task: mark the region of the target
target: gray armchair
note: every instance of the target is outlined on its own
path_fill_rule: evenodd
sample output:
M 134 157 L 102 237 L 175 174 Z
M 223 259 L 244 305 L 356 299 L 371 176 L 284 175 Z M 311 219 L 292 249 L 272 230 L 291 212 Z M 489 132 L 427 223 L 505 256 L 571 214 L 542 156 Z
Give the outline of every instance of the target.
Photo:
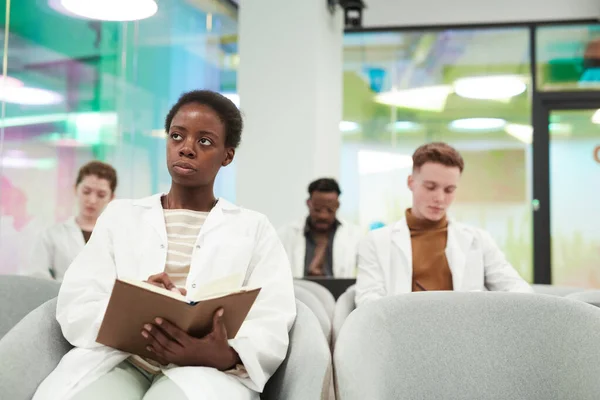
M 590 290 L 586 291 L 572 293 L 566 296 L 567 299 L 570 299 L 584 302 L 597 307 L 600 307 L 600 290 Z
M 295 279 L 294 282 L 295 287 L 299 286 L 307 289 L 317 297 L 321 302 L 330 320 L 333 320 L 335 305 L 336 301 L 334 297 L 329 290 L 320 284 L 312 281 L 305 280 L 299 279 Z
M 306 305 L 316 317 L 320 324 L 323 333 L 328 343 L 331 341 L 331 321 L 322 303 L 316 295 L 306 288 L 295 283 L 294 286 L 295 295 L 296 299 Z
M 28 400 L 32 398 L 38 386 L 54 369 L 62 358 L 72 347 L 64 338 L 59 325 L 55 318 L 56 308 L 56 298 L 48 301 L 33 311 L 24 318 L 0 340 L 0 359 L 9 361 L 3 363 L 3 372 L 0 376 L 0 391 L 6 399 L 23 400 Z
M 331 353 L 324 336 L 314 334 L 321 329 L 319 321 L 308 307 L 301 302 L 297 300 L 297 316 L 296 321 L 290 333 L 290 343 L 287 356 L 285 360 L 268 383 L 261 398 L 265 400 L 303 400 L 320 399 L 324 400 L 333 398 L 332 387 L 332 364 Z
M 346 320 L 336 343 L 334 358 L 338 400 L 389 399 L 413 400 L 422 399 L 460 399 L 597 400 L 600 392 L 600 349 L 597 338 L 600 327 L 600 310 L 590 305 L 558 297 L 529 294 L 493 292 L 466 293 L 448 292 L 423 292 L 390 297 L 369 303 L 356 309 Z
M 57 296 L 61 284 L 55 281 L 24 276 L 12 275 L 2 275 L 0 279 L 0 339 L 15 325 L 30 312 L 45 302 Z
M 532 287 L 535 293 L 565 297 L 571 294 L 580 292 L 584 292 L 586 289 L 578 287 L 566 286 L 551 285 L 545 284 L 533 284 Z
M 14 400 L 30 400 L 41 382 L 55 367 L 71 346 L 63 337 L 60 327 L 55 318 L 56 299 L 52 299 L 30 313 L 8 332 L 0 341 L 0 357 L 3 361 L 3 369 L 0 375 L 0 392 L 3 398 Z M 322 334 L 313 334 L 321 330 L 319 323 L 314 315 L 304 304 L 297 302 L 297 316 L 296 321 L 290 333 L 290 344 L 286 359 L 268 383 L 262 396 L 263 400 L 315 400 L 328 398 L 332 376 L 331 355 L 326 341 Z
M 356 291 L 355 290 L 355 285 L 352 285 L 339 297 L 335 305 L 334 315 L 333 319 L 332 328 L 332 346 L 334 347 L 337 339 L 344 323 L 347 318 L 350 314 L 356 307 L 355 300 Z

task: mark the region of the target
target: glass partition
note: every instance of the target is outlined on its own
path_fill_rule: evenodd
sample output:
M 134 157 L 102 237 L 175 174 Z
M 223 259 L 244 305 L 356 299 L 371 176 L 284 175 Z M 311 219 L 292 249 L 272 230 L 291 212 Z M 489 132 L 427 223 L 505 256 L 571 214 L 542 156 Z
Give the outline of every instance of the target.
M 405 209 L 411 205 L 411 194 L 405 181 L 412 168 L 411 154 L 419 145 L 432 141 L 444 141 L 456 147 L 463 155 L 466 165 L 451 216 L 489 231 L 515 267 L 527 279 L 532 279 L 532 232 L 531 197 L 532 178 L 531 76 L 529 57 L 529 32 L 527 28 L 471 29 L 432 31 L 361 33 L 346 34 L 344 42 L 344 102 L 343 121 L 340 128 L 343 139 L 342 164 L 343 213 L 365 228 L 389 224 L 402 217 Z
M 0 1 L 0 28 L 3 48 L 6 43 L 7 77 L 0 91 L 0 101 L 4 101 L 5 115 L 0 123 L 4 134 L 0 139 L 2 215 L 0 221 L 0 273 L 16 273 L 26 262 L 31 243 L 40 230 L 75 213 L 74 185 L 78 167 L 96 158 L 113 164 L 117 169 L 119 181 L 117 197 L 140 197 L 167 190 L 170 181 L 165 165 L 164 116 L 182 92 L 200 88 L 215 90 L 234 95 L 236 91 L 236 64 L 234 43 L 237 32 L 236 9 L 216 0 L 198 1 L 174 0 L 160 2 L 156 14 L 146 19 L 130 22 L 108 22 L 81 18 L 65 11 L 56 0 L 39 1 L 12 1 L 9 13 L 8 35 L 4 35 L 7 10 L 6 1 Z M 217 181 L 217 194 L 235 201 L 235 167 L 229 167 Z
M 598 257 L 600 246 L 600 209 L 598 205 L 598 182 L 600 182 L 600 111 L 596 109 L 588 110 L 554 110 L 550 112 L 550 127 L 554 128 L 550 133 L 550 185 L 551 251 L 552 279 L 554 284 L 572 286 L 596 288 L 600 287 L 600 271 L 598 267 Z

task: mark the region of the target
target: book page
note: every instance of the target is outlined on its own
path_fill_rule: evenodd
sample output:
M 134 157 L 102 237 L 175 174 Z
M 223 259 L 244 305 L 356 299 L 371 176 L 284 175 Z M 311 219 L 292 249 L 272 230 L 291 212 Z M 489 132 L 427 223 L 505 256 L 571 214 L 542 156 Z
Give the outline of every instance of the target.
M 173 292 L 161 287 L 156 286 L 145 281 L 141 281 L 128 279 L 119 279 L 120 281 L 149 291 L 167 296 L 186 303 L 196 303 L 200 301 L 216 298 L 239 292 L 252 290 L 257 288 L 240 287 L 239 284 L 243 278 L 243 274 L 237 273 L 214 280 L 203 285 L 194 292 L 186 297 L 179 293 Z
M 167 290 L 167 289 L 160 287 L 154 285 L 145 281 L 141 281 L 128 279 L 119 279 L 119 280 L 128 284 L 142 288 L 150 291 L 170 297 L 183 302 L 187 302 L 186 298 L 181 293 Z
M 239 284 L 244 279 L 243 274 L 237 273 L 238 274 L 233 274 L 214 280 L 205 284 L 200 287 L 193 293 L 187 297 L 194 301 L 198 301 L 210 298 L 219 297 L 219 296 L 244 290 Z

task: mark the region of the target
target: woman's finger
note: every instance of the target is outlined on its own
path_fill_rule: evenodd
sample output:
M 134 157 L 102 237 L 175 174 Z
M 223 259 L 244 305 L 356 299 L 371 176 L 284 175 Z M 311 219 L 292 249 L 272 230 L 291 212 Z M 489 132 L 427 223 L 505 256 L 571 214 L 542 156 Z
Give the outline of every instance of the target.
M 148 282 L 155 285 L 164 287 L 164 288 L 168 290 L 177 289 L 175 285 L 171 280 L 167 273 L 163 272 L 162 273 L 150 276 L 147 281 Z

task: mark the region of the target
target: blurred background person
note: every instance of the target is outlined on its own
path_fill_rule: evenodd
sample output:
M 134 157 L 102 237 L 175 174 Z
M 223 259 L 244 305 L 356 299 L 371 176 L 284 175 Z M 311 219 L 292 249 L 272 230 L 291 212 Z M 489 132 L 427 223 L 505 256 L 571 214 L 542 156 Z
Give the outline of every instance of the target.
M 362 235 L 358 227 L 337 218 L 337 212 L 340 205 L 339 198 L 341 191 L 337 182 L 330 178 L 321 178 L 311 183 L 308 188 L 309 198 L 307 204 L 309 212 L 308 216 L 281 228 L 278 233 L 290 260 L 293 275 L 297 278 L 308 276 L 318 276 L 342 278 L 356 277 L 357 247 Z
M 42 232 L 33 245 L 29 262 L 24 274 L 33 276 L 61 281 L 67 268 L 89 240 L 98 218 L 110 201 L 114 199 L 117 182 L 117 172 L 111 165 L 98 161 L 92 161 L 80 168 L 75 185 L 75 191 L 78 207 L 77 215 L 72 217 L 65 221 L 52 226 Z
M 413 172 L 408 178 L 407 184 L 412 194 L 412 207 L 405 211 L 405 217 L 391 226 L 370 231 L 360 246 L 356 287 L 356 306 L 388 296 L 420 291 L 477 291 L 484 290 L 495 291 L 532 292 L 530 285 L 524 280 L 507 260 L 488 232 L 447 218 L 447 213 L 454 200 L 464 167 L 464 160 L 457 150 L 445 143 L 438 142 L 422 145 L 413 153 Z

